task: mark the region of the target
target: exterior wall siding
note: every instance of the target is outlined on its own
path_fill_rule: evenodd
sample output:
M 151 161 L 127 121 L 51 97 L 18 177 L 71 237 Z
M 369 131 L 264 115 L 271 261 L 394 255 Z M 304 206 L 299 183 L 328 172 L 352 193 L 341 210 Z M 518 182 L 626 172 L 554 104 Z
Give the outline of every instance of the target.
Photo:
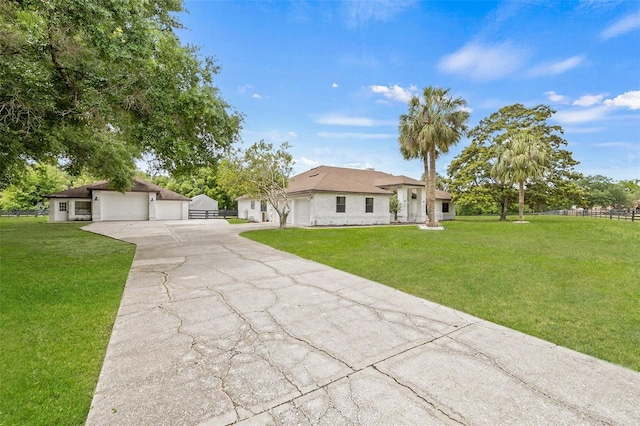
M 340 194 L 332 193 L 315 193 L 310 204 L 310 225 L 315 226 L 363 225 L 390 224 L 389 205 L 389 195 L 383 195 L 358 194 L 350 193 Z M 343 195 L 346 199 L 345 213 L 336 213 L 336 197 Z M 374 198 L 373 202 L 374 208 L 372 213 L 365 213 L 365 198 Z
M 287 224 L 302 226 L 334 226 L 357 225 L 379 225 L 390 224 L 393 220 L 393 215 L 389 213 L 389 195 L 380 195 L 345 193 L 314 193 L 312 194 L 288 199 L 291 210 L 287 220 Z M 418 223 L 425 222 L 427 218 L 426 209 L 426 194 L 418 192 L 416 199 L 411 198 L 411 188 L 402 187 L 397 189 L 402 208 L 398 215 L 398 222 L 405 223 Z M 279 224 L 279 216 L 275 210 L 268 204 L 266 214 L 260 211 L 260 200 L 254 200 L 254 208 L 251 209 L 251 199 L 239 199 L 238 204 L 239 217 L 257 222 L 268 221 Z M 449 200 L 449 213 L 442 213 L 442 200 L 436 200 L 436 212 L 438 220 L 455 220 L 455 205 Z M 346 207 L 344 213 L 336 213 L 336 199 L 339 195 L 346 198 Z M 365 198 L 374 198 L 373 213 L 365 213 Z
M 50 201 L 49 218 L 49 222 L 81 221 L 92 221 L 92 215 L 82 214 L 75 214 L 77 202 L 91 202 L 91 200 L 87 198 L 87 199 L 64 198 L 62 199 L 53 199 Z M 66 211 L 60 212 L 60 206 L 62 203 L 66 203 Z
M 262 222 L 262 213 L 260 210 L 260 206 L 261 204 L 259 200 L 244 199 L 240 199 L 238 202 L 238 212 L 239 218 L 248 220 L 252 222 Z M 254 208 L 251 208 L 251 202 L 254 201 Z
M 455 207 L 454 203 L 450 200 L 440 200 L 436 199 L 436 219 L 439 221 L 455 220 Z M 443 212 L 443 202 L 449 203 L 449 212 Z
M 123 194 L 118 192 L 93 189 L 91 193 L 91 198 L 50 198 L 49 222 L 78 221 L 92 221 L 96 222 L 113 220 L 114 221 L 163 220 L 188 220 L 189 200 L 157 200 L 157 192 L 127 192 Z M 90 210 L 83 206 L 77 206 L 81 203 L 89 203 Z M 65 211 L 60 211 L 60 206 L 64 202 L 66 206 Z

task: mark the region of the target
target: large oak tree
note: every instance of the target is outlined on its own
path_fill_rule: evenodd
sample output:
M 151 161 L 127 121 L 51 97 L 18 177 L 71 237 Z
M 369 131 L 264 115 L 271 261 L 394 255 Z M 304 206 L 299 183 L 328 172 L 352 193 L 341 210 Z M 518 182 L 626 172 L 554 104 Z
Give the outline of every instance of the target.
M 482 120 L 468 133 L 472 140 L 469 146 L 453 159 L 447 170 L 449 187 L 454 196 L 454 200 L 459 211 L 467 213 L 491 213 L 500 212 L 500 220 L 506 220 L 507 212 L 518 198 L 518 193 L 510 182 L 501 179 L 491 171 L 504 145 L 517 134 L 525 132 L 541 144 L 547 153 L 548 169 L 543 177 L 527 184 L 529 205 L 539 208 L 560 208 L 579 204 L 583 194 L 576 182 L 582 176 L 573 168 L 579 163 L 572 158 L 572 153 L 565 149 L 567 142 L 562 136 L 563 132 L 562 126 L 552 125 L 548 121 L 556 111 L 545 105 L 528 108 L 521 104 L 515 104 L 502 108 Z
M 73 174 L 86 171 L 97 177 L 112 180 L 116 189 L 125 190 L 131 183 L 137 160 L 144 159 L 151 162 L 156 168 L 176 174 L 185 173 L 196 167 L 209 164 L 237 139 L 241 119 L 221 97 L 212 81 L 219 68 L 210 58 L 198 59 L 196 47 L 182 45 L 174 30 L 181 27 L 175 15 L 183 10 L 182 0 L 119 1 L 113 0 L 1 0 L 0 5 L 0 186 L 11 183 L 24 167 L 35 162 L 57 163 Z

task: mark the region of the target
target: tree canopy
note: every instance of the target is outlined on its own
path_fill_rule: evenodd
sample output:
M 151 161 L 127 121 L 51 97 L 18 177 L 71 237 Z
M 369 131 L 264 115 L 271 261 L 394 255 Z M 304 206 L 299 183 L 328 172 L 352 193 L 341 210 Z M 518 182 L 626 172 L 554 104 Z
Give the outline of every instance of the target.
M 578 181 L 578 185 L 583 188 L 586 195 L 583 203 L 581 206 L 586 208 L 599 207 L 628 208 L 636 208 L 640 201 L 640 181 L 635 181 L 631 180 L 616 182 L 609 178 L 601 175 L 585 176 Z
M 519 221 L 523 222 L 524 200 L 524 190 L 525 182 L 543 178 L 547 169 L 547 147 L 536 138 L 527 133 L 522 132 L 516 134 L 497 148 L 497 159 L 492 168 L 491 172 L 498 180 L 510 184 L 518 184 L 519 198 Z
M 48 204 L 48 200 L 43 196 L 66 189 L 70 182 L 69 177 L 54 166 L 42 164 L 35 165 L 26 167 L 20 174 L 20 179 L 0 192 L 0 209 L 5 210 L 28 210 L 33 209 L 38 205 L 44 207 Z
M 290 145 L 285 141 L 277 150 L 272 144 L 262 141 L 255 143 L 243 152 L 237 152 L 229 159 L 221 163 L 218 175 L 221 183 L 237 196 L 245 195 L 254 198 L 266 201 L 275 209 L 279 216 L 281 228 L 285 228 L 287 219 L 291 209 L 286 191 L 293 168 L 294 161 L 292 156 L 288 151 Z
M 196 169 L 187 175 L 171 176 L 157 175 L 150 178 L 153 183 L 185 196 L 192 198 L 200 194 L 204 194 L 218 201 L 220 210 L 231 209 L 235 209 L 236 202 L 233 197 L 229 195 L 228 191 L 219 183 L 218 172 L 219 164 L 213 164 L 213 165 Z
M 519 133 L 526 132 L 544 147 L 548 157 L 548 172 L 541 178 L 527 185 L 529 206 L 537 208 L 560 208 L 578 204 L 582 198 L 582 192 L 575 182 L 582 176 L 573 169 L 579 163 L 572 158 L 571 152 L 564 149 L 567 143 L 562 137 L 562 126 L 551 125 L 546 121 L 556 112 L 544 104 L 529 109 L 520 104 L 514 104 L 503 108 L 480 121 L 478 125 L 469 132 L 472 143 L 453 159 L 447 170 L 449 187 L 454 196 L 458 210 L 462 213 L 500 213 L 501 219 L 506 219 L 507 212 L 518 198 L 518 193 L 510 182 L 504 181 L 491 172 L 501 148 L 509 140 Z
M 183 10 L 182 0 L 129 1 L 69 0 L 0 1 L 0 187 L 13 182 L 25 166 L 36 162 L 58 164 L 71 173 L 77 174 L 84 170 L 99 178 L 111 180 L 116 189 L 124 190 L 130 186 L 137 160 L 145 159 L 158 169 L 179 174 L 216 161 L 222 152 L 237 139 L 242 118 L 222 99 L 212 81 L 219 68 L 211 58 L 198 59 L 196 47 L 182 46 L 174 30 L 181 27 L 174 14 Z

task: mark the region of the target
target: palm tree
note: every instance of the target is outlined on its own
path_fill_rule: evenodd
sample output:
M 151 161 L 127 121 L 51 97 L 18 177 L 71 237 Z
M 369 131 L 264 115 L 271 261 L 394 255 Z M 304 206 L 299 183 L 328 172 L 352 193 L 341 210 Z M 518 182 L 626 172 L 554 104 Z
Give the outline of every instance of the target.
M 533 180 L 541 178 L 548 169 L 548 157 L 546 148 L 539 139 L 533 137 L 530 133 L 524 132 L 520 132 L 507 140 L 505 144 L 498 147 L 497 160 L 492 169 L 492 174 L 498 179 L 508 184 L 512 185 L 518 182 L 519 196 L 519 222 L 523 222 L 524 200 L 524 183 L 528 180 Z
M 453 98 L 449 96 L 450 89 L 429 86 L 423 90 L 423 98 L 414 95 L 409 102 L 409 110 L 407 114 L 401 114 L 399 122 L 399 137 L 400 151 L 405 159 L 412 159 L 419 158 L 423 160 L 425 181 L 427 192 L 427 212 L 428 216 L 427 227 L 437 227 L 438 223 L 435 212 L 436 167 L 435 167 L 437 155 L 448 152 L 449 148 L 459 141 L 466 132 L 469 113 L 466 109 L 466 101 L 461 98 Z

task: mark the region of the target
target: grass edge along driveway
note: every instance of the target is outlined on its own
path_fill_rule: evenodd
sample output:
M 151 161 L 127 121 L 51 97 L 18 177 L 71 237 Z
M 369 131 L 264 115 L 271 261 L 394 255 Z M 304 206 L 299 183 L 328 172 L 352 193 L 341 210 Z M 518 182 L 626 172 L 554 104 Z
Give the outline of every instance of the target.
M 91 402 L 135 250 L 133 245 L 80 230 L 87 223 L 47 224 L 46 219 L 2 218 L 0 225 L 0 425 L 32 424 L 45 425 L 84 424 Z
M 445 222 L 446 232 L 420 231 L 417 226 L 353 227 L 249 231 L 241 235 L 271 246 L 387 285 L 408 293 L 445 305 L 586 354 L 640 371 L 640 247 L 640 224 L 599 219 L 540 216 L 530 218 L 530 224 L 501 223 L 495 218 L 461 218 L 452 222 Z

